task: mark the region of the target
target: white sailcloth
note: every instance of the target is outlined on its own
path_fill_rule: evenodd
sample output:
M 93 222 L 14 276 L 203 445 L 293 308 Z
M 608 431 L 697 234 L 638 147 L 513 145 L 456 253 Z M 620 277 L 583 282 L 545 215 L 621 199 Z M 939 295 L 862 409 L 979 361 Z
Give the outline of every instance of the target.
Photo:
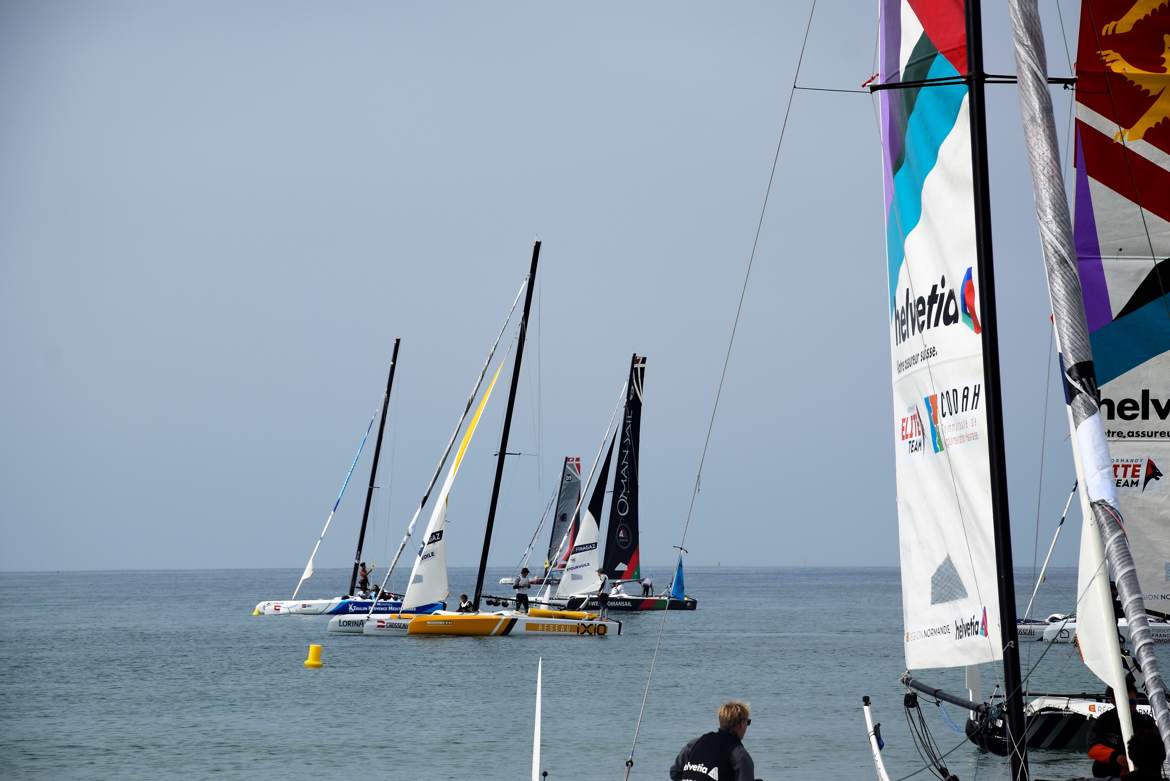
M 1002 658 L 992 516 L 986 406 L 976 254 L 968 89 L 963 83 L 881 91 L 887 213 L 887 242 L 893 415 L 906 665 L 911 669 L 964 666 Z M 914 4 L 903 2 L 882 20 L 882 84 L 961 77 L 953 61 L 957 51 L 944 40 L 931 40 L 915 13 Z
M 600 582 L 597 571 L 600 565 L 598 545 L 599 529 L 598 521 L 590 510 L 586 509 L 581 519 L 577 535 L 556 594 L 560 598 L 594 592 L 598 589 Z
M 412 570 L 409 583 L 403 599 L 402 609 L 406 611 L 445 601 L 449 594 L 445 535 L 447 524 L 447 501 L 456 476 L 503 366 L 502 361 L 485 392 L 469 424 L 437 498 Z

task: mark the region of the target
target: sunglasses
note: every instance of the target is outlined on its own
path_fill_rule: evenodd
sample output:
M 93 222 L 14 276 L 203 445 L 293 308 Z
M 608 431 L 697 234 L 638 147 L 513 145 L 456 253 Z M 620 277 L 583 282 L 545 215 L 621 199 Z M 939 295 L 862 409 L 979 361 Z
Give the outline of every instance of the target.
M 741 720 L 745 725 L 750 726 L 752 722 L 751 718 L 749 718 Z

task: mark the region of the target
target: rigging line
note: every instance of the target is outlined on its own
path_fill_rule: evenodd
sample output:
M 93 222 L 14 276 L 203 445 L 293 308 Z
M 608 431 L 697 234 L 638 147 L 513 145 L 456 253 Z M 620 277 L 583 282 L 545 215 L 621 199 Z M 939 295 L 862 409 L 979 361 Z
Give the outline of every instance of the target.
M 1049 408 L 1051 379 L 1052 375 L 1052 356 L 1054 337 L 1053 325 L 1050 320 L 1050 326 L 1048 342 L 1049 353 L 1045 368 L 1045 385 L 1040 446 L 1039 473 L 1038 477 L 1034 542 L 1033 551 L 1033 600 L 1039 585 L 1039 575 L 1037 571 L 1037 564 L 1042 501 L 1042 491 L 1046 452 L 1046 437 Z M 1028 618 L 1032 603 L 1031 599 L 1024 615 L 1024 619 Z M 1063 524 L 1063 513 L 1061 521 Z
M 700 489 L 702 472 L 718 410 L 719 403 L 752 270 L 771 192 L 801 68 L 815 12 L 816 0 L 812 0 L 804 34 L 772 162 L 771 167 L 746 269 L 713 406 L 679 546 L 684 547 L 692 518 L 695 502 Z M 626 763 L 625 780 L 629 779 L 657 658 L 660 651 L 665 626 L 670 610 L 663 610 L 663 616 L 658 629 L 654 652 L 652 656 L 631 746 Z

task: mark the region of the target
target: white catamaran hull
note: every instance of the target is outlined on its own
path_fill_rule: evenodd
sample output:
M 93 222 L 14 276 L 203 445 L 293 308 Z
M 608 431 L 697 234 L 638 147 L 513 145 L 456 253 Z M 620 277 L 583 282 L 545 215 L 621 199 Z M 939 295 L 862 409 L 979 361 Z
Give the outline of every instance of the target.
M 322 599 L 287 601 L 266 601 L 258 603 L 254 609 L 252 616 L 271 615 L 335 615 L 368 614 L 372 604 L 371 600 L 355 599 L 343 597 L 337 597 L 330 599 Z M 373 613 L 386 613 L 395 612 L 401 609 L 401 600 L 380 600 L 374 607 Z
M 1051 623 L 1045 628 L 1042 638 L 1045 642 L 1056 643 L 1072 643 L 1076 635 L 1077 627 L 1076 617 L 1069 618 Z M 1154 619 L 1150 619 L 1149 626 L 1155 643 L 1170 643 L 1170 622 Z M 1122 618 L 1117 621 L 1118 632 L 1127 639 L 1129 638 L 1129 629 L 1127 620 Z

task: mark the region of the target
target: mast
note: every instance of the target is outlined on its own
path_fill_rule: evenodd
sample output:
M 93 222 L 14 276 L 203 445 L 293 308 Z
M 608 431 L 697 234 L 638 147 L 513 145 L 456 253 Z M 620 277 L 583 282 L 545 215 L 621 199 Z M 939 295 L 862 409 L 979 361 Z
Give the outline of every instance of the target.
M 981 307 L 984 379 L 987 387 L 986 408 L 992 514 L 998 584 L 1004 678 L 1006 736 L 1013 779 L 1028 779 L 1023 700 L 1018 649 L 1016 607 L 1002 417 L 1002 401 L 994 282 L 984 83 L 980 0 L 967 0 L 968 79 L 978 280 L 982 296 Z
M 1082 489 L 1091 513 L 1083 521 L 1096 525 L 1130 630 L 1130 636 L 1163 744 L 1170 747 L 1170 714 L 1165 686 L 1158 669 L 1141 588 L 1117 500 L 1110 453 L 1100 410 L 1100 397 L 1070 216 L 1057 148 L 1051 98 L 1043 81 L 1047 66 L 1038 12 L 1033 2 L 1014 0 L 1009 4 L 1020 84 L 1020 100 L 1033 179 L 1037 220 L 1039 226 L 1058 349 L 1061 355 L 1066 397 L 1079 466 L 1083 472 Z
M 355 589 L 367 526 L 383 439 L 384 429 L 395 372 L 400 343 L 400 339 L 396 338 L 394 344 L 377 436 L 373 456 L 367 492 L 352 571 L 347 594 L 353 595 Z
M 533 294 L 541 244 L 538 239 L 534 245 L 528 277 L 523 310 L 519 328 L 516 356 L 505 413 L 493 485 L 485 531 L 484 542 L 478 571 L 473 604 L 476 612 L 479 608 L 488 556 L 497 507 L 514 405 L 522 362 L 528 320 Z

